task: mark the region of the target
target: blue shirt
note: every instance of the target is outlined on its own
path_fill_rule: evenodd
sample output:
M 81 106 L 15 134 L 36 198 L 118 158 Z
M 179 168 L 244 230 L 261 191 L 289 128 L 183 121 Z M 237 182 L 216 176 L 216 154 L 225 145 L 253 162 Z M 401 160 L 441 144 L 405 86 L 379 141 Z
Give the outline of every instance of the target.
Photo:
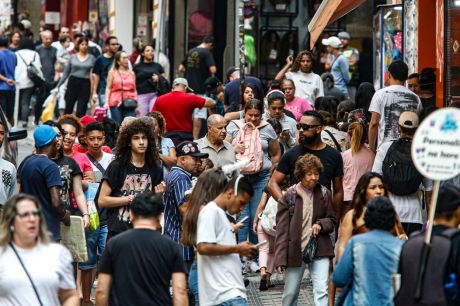
M 103 95 L 105 95 L 108 73 L 110 69 L 113 62 L 113 57 L 109 58 L 104 55 L 99 55 L 101 56 L 98 56 L 94 64 L 93 71 L 93 73 L 99 75 L 100 79 L 98 87 L 98 94 Z
M 392 274 L 397 273 L 398 269 L 400 253 L 404 242 L 393 236 L 390 232 L 379 230 L 373 230 L 369 232 L 352 237 L 348 242 L 344 252 L 333 272 L 333 282 L 339 287 L 345 287 L 349 281 L 352 280 L 352 287 L 345 300 L 344 306 L 369 306 L 373 305 L 386 306 L 393 306 Z
M 350 80 L 349 69 L 349 65 L 348 61 L 345 56 L 341 54 L 334 60 L 332 65 L 331 68 L 331 74 L 333 75 L 335 83 L 335 87 L 337 87 L 345 96 L 349 96 L 347 85 L 348 84 Z
M 53 240 L 60 240 L 60 219 L 54 210 L 52 204 L 49 189 L 55 186 L 62 188 L 62 183 L 58 165 L 47 157 L 42 155 L 31 155 L 30 157 L 25 159 L 19 167 L 18 173 L 20 174 L 21 192 L 23 192 L 35 196 L 39 199 L 48 229 L 53 235 Z
M 192 187 L 192 175 L 180 167 L 173 166 L 170 172 L 165 179 L 166 185 L 166 191 L 164 195 L 164 202 L 165 206 L 164 213 L 164 234 L 168 236 L 173 240 L 179 243 L 182 235 L 182 218 L 179 211 L 179 207 L 185 202 L 185 192 Z M 193 249 L 184 246 L 183 251 L 184 260 L 187 261 L 193 260 Z
M 6 50 L 0 50 L 0 74 L 9 79 L 15 80 L 14 74 L 17 63 L 17 59 L 16 54 L 9 50 L 5 49 Z M 0 81 L 0 90 L 15 90 L 15 86 L 14 85 L 12 86 L 8 85 L 5 81 Z

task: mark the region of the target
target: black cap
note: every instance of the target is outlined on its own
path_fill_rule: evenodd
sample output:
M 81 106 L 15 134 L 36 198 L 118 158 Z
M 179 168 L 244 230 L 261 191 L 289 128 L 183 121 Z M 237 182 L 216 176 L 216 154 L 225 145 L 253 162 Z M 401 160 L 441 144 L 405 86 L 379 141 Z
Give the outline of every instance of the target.
M 205 80 L 204 85 L 207 91 L 208 90 L 216 89 L 221 83 L 217 77 L 211 76 L 213 77 L 209 77 Z
M 227 78 L 236 71 L 239 71 L 240 69 L 241 68 L 234 66 L 232 66 L 228 68 L 227 71 Z
M 453 212 L 460 207 L 460 188 L 450 183 L 445 183 L 440 187 L 437 202 L 436 213 L 440 213 Z
M 176 154 L 178 157 L 183 156 L 191 156 L 199 158 L 208 158 L 209 154 L 205 153 L 201 153 L 198 147 L 197 143 L 190 141 L 184 141 L 179 144 L 176 149 Z
M 203 39 L 203 43 L 208 43 L 206 44 L 210 43 L 213 44 L 214 42 L 214 37 L 210 35 L 209 36 L 205 36 Z

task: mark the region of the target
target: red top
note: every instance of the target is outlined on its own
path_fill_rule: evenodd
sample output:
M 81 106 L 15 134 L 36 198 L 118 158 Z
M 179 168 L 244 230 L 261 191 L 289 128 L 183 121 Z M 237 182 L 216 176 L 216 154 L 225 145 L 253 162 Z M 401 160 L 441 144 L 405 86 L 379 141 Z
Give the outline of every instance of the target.
M 110 94 L 108 98 L 110 107 L 115 107 L 119 105 L 122 101 L 122 99 L 132 99 L 137 100 L 136 86 L 135 82 L 135 78 L 133 73 L 126 71 L 114 70 L 112 85 Z
M 72 150 L 73 152 L 84 153 L 88 152 L 88 149 L 80 146 L 79 144 L 75 144 L 72 146 Z M 101 148 L 102 151 L 111 154 L 112 152 L 111 148 L 107 146 L 103 145 Z
M 168 132 L 174 131 L 175 132 L 193 132 L 192 116 L 195 108 L 201 108 L 204 106 L 206 99 L 197 95 L 185 93 L 177 91 L 173 91 L 169 93 L 158 97 L 151 111 L 157 111 L 161 112 L 165 119 L 166 123 L 166 128 Z

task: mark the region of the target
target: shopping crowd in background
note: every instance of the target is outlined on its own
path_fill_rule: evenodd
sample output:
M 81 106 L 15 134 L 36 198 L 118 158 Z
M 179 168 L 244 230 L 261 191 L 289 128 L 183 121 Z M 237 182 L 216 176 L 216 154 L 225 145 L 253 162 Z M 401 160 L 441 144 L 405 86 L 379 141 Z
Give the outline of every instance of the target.
M 351 35 L 343 31 L 322 41 L 329 53 L 325 66 L 328 72 L 320 76 L 313 71 L 313 54 L 306 50 L 289 57 L 274 79 L 266 84 L 255 76 L 244 76 L 244 87 L 240 87 L 241 70 L 233 65 L 226 70 L 224 83 L 216 77 L 212 37 L 205 37 L 200 45 L 188 51 L 178 69 L 184 76 L 169 79 L 169 64 L 161 57 L 156 60 L 154 46 L 135 38 L 133 55 L 126 53 L 115 36 L 109 36 L 102 47 L 93 42 L 90 33 L 69 34 L 69 28 L 62 27 L 55 42 L 51 31 L 43 30 L 36 42 L 23 28 L 0 38 L 0 104 L 10 125 L 33 126 L 34 150 L 18 165 L 1 158 L 0 221 L 0 305 L 248 305 L 248 273 L 260 273 L 259 291 L 273 288 L 273 272 L 284 277 L 282 305 L 296 305 L 305 269 L 309 271 L 315 305 L 414 305 L 406 290 L 395 290 L 394 277 L 399 273 L 403 287 L 415 282 L 410 243 L 423 236 L 434 183 L 420 174 L 411 161 L 410 146 L 418 126 L 435 108 L 434 69 L 409 75 L 406 63 L 395 60 L 388 68 L 387 86 L 376 91 L 371 83 L 357 84 L 359 51 L 347 45 Z M 434 305 L 458 305 L 460 298 L 460 230 L 460 196 L 460 180 L 459 176 L 441 185 L 436 212 L 435 235 L 445 238 L 440 273 L 425 277 L 426 286 L 419 302 Z M 61 227 L 70 225 L 75 216 L 81 217 L 87 249 L 87 261 L 81 262 L 62 244 Z M 7 145 L 4 125 L 0 123 L 0 145 Z M 97 284 L 95 301 L 90 291 Z M 15 91 L 19 90 L 19 104 L 15 102 Z

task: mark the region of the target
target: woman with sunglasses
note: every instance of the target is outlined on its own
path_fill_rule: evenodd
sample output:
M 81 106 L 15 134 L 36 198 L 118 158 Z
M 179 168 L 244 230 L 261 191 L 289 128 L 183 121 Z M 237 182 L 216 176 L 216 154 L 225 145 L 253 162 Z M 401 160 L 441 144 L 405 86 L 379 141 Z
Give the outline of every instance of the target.
M 4 204 L 3 216 L 0 220 L 0 305 L 17 305 L 76 306 L 80 303 L 75 286 L 73 274 L 72 259 L 70 252 L 62 245 L 50 242 L 47 228 L 38 199 L 32 196 L 21 193 L 14 196 Z

